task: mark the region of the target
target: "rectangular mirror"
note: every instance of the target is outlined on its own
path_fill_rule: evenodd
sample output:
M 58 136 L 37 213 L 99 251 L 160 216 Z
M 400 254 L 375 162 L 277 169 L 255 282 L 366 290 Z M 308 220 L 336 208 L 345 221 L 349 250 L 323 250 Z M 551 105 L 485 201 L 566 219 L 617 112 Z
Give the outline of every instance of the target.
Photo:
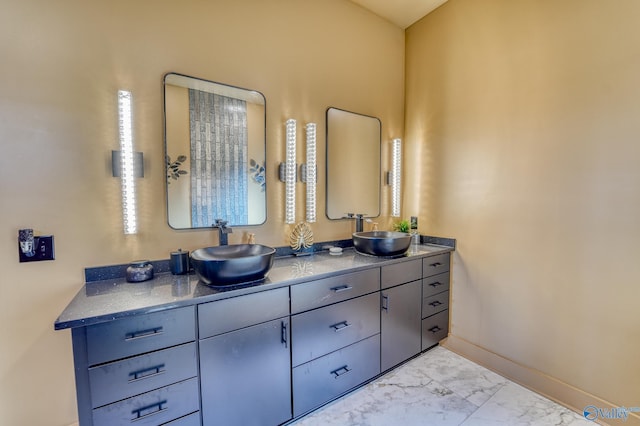
M 231 226 L 259 225 L 266 221 L 266 189 L 265 170 L 266 148 L 266 100 L 260 92 L 240 88 L 169 72 L 164 79 L 165 145 L 166 160 L 168 224 L 174 229 L 204 228 L 211 227 L 216 219 L 223 219 Z
M 377 118 L 334 108 L 328 108 L 326 120 L 327 126 L 327 138 L 326 159 L 327 169 L 326 178 L 327 182 L 326 193 L 327 218 L 332 219 L 340 219 L 346 217 L 347 213 L 362 214 L 366 217 L 376 217 L 380 215 L 381 171 L 381 121 Z

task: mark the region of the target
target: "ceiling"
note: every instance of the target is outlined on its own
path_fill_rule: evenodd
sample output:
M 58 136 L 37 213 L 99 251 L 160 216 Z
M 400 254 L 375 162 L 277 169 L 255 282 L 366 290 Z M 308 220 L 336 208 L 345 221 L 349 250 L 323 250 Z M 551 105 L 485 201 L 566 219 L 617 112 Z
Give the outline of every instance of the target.
M 403 29 L 405 29 L 447 1 L 448 0 L 350 0 L 353 2 L 369 10 L 393 23 Z

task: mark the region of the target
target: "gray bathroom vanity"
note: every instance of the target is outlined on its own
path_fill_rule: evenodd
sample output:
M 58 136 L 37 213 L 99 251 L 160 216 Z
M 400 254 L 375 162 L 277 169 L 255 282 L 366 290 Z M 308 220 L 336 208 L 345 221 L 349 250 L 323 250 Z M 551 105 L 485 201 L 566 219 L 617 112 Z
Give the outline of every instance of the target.
M 349 249 L 336 256 L 322 251 L 311 256 L 277 258 L 267 278 L 262 283 L 217 290 L 199 283 L 195 275 L 176 276 L 165 273 L 157 274 L 153 280 L 136 284 L 117 278 L 86 283 L 55 323 L 55 330 L 71 329 L 72 335 L 80 426 L 149 425 L 192 426 L 199 425 L 279 425 L 300 417 L 360 386 L 435 345 L 448 334 L 448 319 L 451 246 L 423 244 L 411 247 L 406 256 L 390 259 L 366 256 Z

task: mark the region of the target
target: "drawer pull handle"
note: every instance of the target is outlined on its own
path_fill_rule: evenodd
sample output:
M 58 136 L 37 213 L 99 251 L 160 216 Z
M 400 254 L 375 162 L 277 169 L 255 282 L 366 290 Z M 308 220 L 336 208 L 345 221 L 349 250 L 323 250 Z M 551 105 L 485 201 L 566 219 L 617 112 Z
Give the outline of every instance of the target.
M 130 420 L 133 422 L 145 419 L 162 412 L 166 411 L 167 409 L 166 405 L 168 401 L 164 400 L 157 403 L 137 409 L 136 409 L 131 412 L 134 417 Z
M 349 324 L 347 321 L 344 321 L 337 323 L 330 326 L 330 328 L 333 328 L 335 332 L 338 332 L 347 328 L 351 326 L 353 324 Z
M 149 337 L 156 336 L 163 334 L 163 326 L 157 327 L 145 330 L 127 333 L 125 337 L 125 341 L 130 341 Z
M 162 374 L 166 372 L 165 364 L 161 364 L 156 366 L 133 372 L 130 373 L 128 383 L 131 383 L 157 376 Z
M 348 291 L 352 289 L 354 287 L 347 285 L 340 285 L 342 286 L 331 287 L 333 288 L 329 289 L 336 293 L 339 293 L 344 291 Z
M 436 333 L 442 330 L 439 326 L 437 326 L 437 325 L 433 327 L 428 330 L 429 331 L 433 333 Z
M 435 282 L 433 282 L 428 285 L 433 287 L 434 287 L 434 288 L 439 286 L 444 284 L 438 281 Z
M 439 262 L 435 262 L 435 263 L 430 264 L 431 267 L 436 268 L 442 265 L 443 264 Z
M 352 371 L 352 369 L 349 369 L 347 365 L 345 365 L 335 370 L 330 372 L 330 374 L 334 375 L 334 378 L 337 379 L 342 376 L 343 376 Z
M 428 304 L 431 306 L 435 308 L 436 307 L 440 305 L 442 305 L 442 303 L 441 302 L 436 300 L 437 301 L 434 301 Z
M 381 303 L 381 309 L 388 312 L 389 306 L 389 297 L 386 295 L 382 294 Z
M 281 323 L 281 343 L 283 343 L 286 349 L 287 347 L 288 349 L 288 337 L 287 328 L 288 324 L 283 321 Z

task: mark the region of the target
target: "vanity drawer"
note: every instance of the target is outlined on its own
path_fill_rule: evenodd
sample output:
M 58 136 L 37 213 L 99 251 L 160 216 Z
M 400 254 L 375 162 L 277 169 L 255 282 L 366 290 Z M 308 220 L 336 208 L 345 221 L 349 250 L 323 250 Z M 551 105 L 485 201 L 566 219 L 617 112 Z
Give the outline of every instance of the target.
M 423 298 L 422 301 L 422 318 L 425 318 L 447 309 L 448 309 L 449 305 L 449 291 L 445 291 L 432 296 Z
M 199 339 L 202 339 L 279 318 L 289 316 L 289 290 L 286 286 L 282 288 L 206 303 L 198 306 Z
M 446 310 L 422 320 L 422 349 L 423 351 L 439 343 L 439 341 L 447 337 L 448 333 L 449 317 L 449 311 Z
M 374 268 L 367 270 L 351 273 L 291 286 L 291 309 L 293 314 L 313 309 L 349 299 L 362 295 L 380 290 L 380 268 Z
M 337 397 L 347 391 L 380 374 L 380 334 L 369 338 L 310 362 L 299 366 L 293 369 L 293 395 L 294 417 L 301 415 Z
M 115 320 L 110 322 L 93 325 L 86 328 L 88 362 L 90 366 L 168 347 L 195 340 L 195 311 L 193 306 L 180 308 Z
M 291 321 L 292 343 L 292 361 L 294 366 L 304 363 L 380 332 L 380 296 L 377 292 L 368 295 L 293 316 Z
M 382 276 L 381 284 L 383 289 L 397 285 L 413 281 L 418 280 L 422 277 L 422 263 L 421 259 L 413 259 L 415 260 L 403 261 L 403 262 L 382 267 L 381 277 Z
M 195 342 L 185 344 L 143 355 L 90 368 L 89 373 L 92 404 L 93 409 L 98 407 L 193 377 L 197 376 L 196 347 Z
M 440 274 L 429 277 L 422 280 L 422 297 L 428 297 L 435 294 L 445 291 L 449 290 L 450 286 L 450 275 L 449 271 L 444 273 Z
M 450 267 L 450 253 L 444 253 L 442 254 L 423 258 L 423 277 L 427 277 L 449 271 Z
M 188 380 L 112 404 L 101 407 L 93 410 L 93 426 L 141 425 L 160 425 L 198 411 L 199 407 L 198 384 L 197 377 Z

